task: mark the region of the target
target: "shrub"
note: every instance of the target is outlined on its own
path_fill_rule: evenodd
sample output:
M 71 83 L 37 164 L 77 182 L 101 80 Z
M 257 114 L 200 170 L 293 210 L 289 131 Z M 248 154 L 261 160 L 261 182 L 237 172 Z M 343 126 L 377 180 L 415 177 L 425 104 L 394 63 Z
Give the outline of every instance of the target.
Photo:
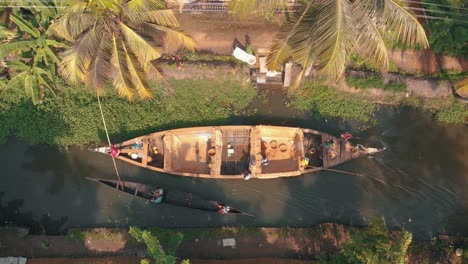
M 372 76 L 365 78 L 358 78 L 351 76 L 347 76 L 346 79 L 347 83 L 351 86 L 360 89 L 375 88 L 379 88 L 385 90 L 397 92 L 402 92 L 406 91 L 406 83 L 396 82 L 393 81 L 386 84 L 384 83 L 384 79 L 380 76 L 372 75 Z
M 371 219 L 368 227 L 361 230 L 357 230 L 351 234 L 351 242 L 345 245 L 344 248 L 343 255 L 352 263 L 376 264 L 383 263 L 381 264 L 388 263 L 402 264 L 406 262 L 405 260 L 409 246 L 412 240 L 412 234 L 406 231 L 403 231 L 398 233 L 389 231 L 386 227 L 382 216 Z
M 162 246 L 158 239 L 151 231 L 147 230 L 142 230 L 136 227 L 130 227 L 129 234 L 139 242 L 144 243 L 147 247 L 147 251 L 149 256 L 154 260 L 156 264 L 176 264 L 176 259 L 175 255 L 176 251 L 183 239 L 183 235 L 178 232 L 173 235 L 168 242 L 166 246 L 166 250 L 164 251 Z M 140 264 L 147 264 L 151 262 L 147 259 L 143 259 Z M 184 260 L 183 263 L 189 264 L 188 260 Z

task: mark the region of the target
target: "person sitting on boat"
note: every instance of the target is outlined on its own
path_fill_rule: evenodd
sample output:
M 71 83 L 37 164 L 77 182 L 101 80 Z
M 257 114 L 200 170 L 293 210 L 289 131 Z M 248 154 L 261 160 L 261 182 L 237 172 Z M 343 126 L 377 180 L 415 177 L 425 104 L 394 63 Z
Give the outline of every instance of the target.
M 229 213 L 230 209 L 230 207 L 225 205 L 218 204 L 218 213 L 223 214 L 225 214 Z
M 130 147 L 133 149 L 142 150 L 144 145 L 143 140 L 139 139 L 137 139 L 133 145 Z
M 331 148 L 331 147 L 334 143 L 333 139 L 331 138 L 327 140 L 326 139 L 325 146 L 327 149 Z
M 157 203 L 161 203 L 163 199 L 164 190 L 160 188 L 159 188 L 155 190 L 150 192 L 149 194 L 152 195 L 151 202 Z
M 110 155 L 113 157 L 111 158 L 115 158 L 120 154 L 120 150 L 114 145 L 111 146 Z

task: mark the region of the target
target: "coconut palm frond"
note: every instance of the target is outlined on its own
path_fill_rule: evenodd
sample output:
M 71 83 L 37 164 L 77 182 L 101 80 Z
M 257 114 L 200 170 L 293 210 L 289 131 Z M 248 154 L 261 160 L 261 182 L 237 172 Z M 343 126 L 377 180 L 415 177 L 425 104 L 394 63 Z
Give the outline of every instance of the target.
M 161 79 L 163 77 L 160 70 L 159 70 L 155 64 L 155 62 L 154 61 L 146 64 L 147 67 L 143 69 L 147 72 L 146 73 L 147 79 L 153 81 L 157 81 Z
M 124 4 L 123 7 L 124 12 L 129 19 L 134 23 L 139 24 L 146 20 L 149 15 L 148 13 L 153 12 L 156 10 L 164 9 L 166 4 L 162 1 L 149 0 L 132 0 Z
M 301 60 L 300 62 L 302 66 L 302 70 L 298 75 L 295 80 L 291 88 L 293 90 L 297 89 L 302 84 L 302 80 L 308 70 L 313 66 L 315 55 L 313 51 L 313 45 L 309 45 L 308 47 L 304 47 L 303 51 L 304 55 L 302 55 Z
M 70 48 L 85 60 L 90 61 L 94 58 L 99 49 L 99 46 L 104 35 L 103 32 L 105 32 L 102 27 L 97 26 L 88 31 L 84 34 L 76 41 L 72 44 L 74 45 Z
M 131 51 L 133 51 L 138 58 L 141 63 L 146 63 L 159 58 L 163 55 L 160 49 L 155 47 L 150 39 L 140 34 L 135 30 L 129 27 L 123 23 L 120 24 L 121 31 L 127 44 Z
M 267 64 L 269 68 L 278 68 L 291 54 L 291 43 L 297 43 L 299 39 L 307 38 L 299 34 L 298 33 L 298 28 L 303 27 L 311 28 L 310 24 L 304 23 L 305 17 L 309 14 L 308 10 L 312 7 L 310 3 L 301 13 L 298 17 L 294 18 L 294 20 L 285 22 L 282 26 L 279 31 L 276 35 L 267 58 Z
M 139 95 L 141 99 L 147 99 L 152 97 L 152 92 L 147 82 L 145 77 L 145 73 L 143 69 L 139 64 L 137 58 L 132 54 L 127 51 L 129 51 L 124 44 L 123 48 L 125 52 L 126 56 L 127 64 L 130 75 L 130 78 L 135 88 Z
M 103 94 L 112 69 L 112 64 L 110 63 L 111 57 L 111 44 L 108 38 L 101 38 L 101 42 L 98 51 L 96 55 L 92 60 L 91 64 L 87 70 L 86 77 L 86 82 L 87 86 L 96 90 L 98 94 Z
M 86 72 L 88 67 L 91 62 L 91 59 L 82 57 L 76 50 L 74 47 L 73 47 L 63 52 L 62 57 L 61 66 L 60 64 L 59 70 L 62 76 L 68 81 L 73 84 L 77 84 L 81 82 L 85 82 L 86 78 Z
M 318 18 L 315 26 L 317 39 L 314 43 L 314 48 L 317 53 L 317 61 L 319 65 L 320 73 L 330 77 L 339 78 L 344 72 L 350 52 L 354 47 L 356 31 L 349 19 L 351 15 L 352 7 L 348 0 L 325 0 Z
M 161 26 L 176 28 L 179 28 L 179 24 L 176 18 L 172 9 L 162 9 L 164 10 L 151 11 L 141 15 L 142 19 L 146 22 L 150 22 Z
M 19 40 L 21 41 L 17 41 L 6 43 L 0 44 L 0 59 L 4 59 L 7 56 L 11 54 L 16 54 L 23 51 L 33 49 L 37 46 L 37 42 L 34 40 Z
M 65 12 L 61 14 L 57 20 L 51 25 L 49 27 L 48 31 L 53 34 L 59 37 L 67 40 L 72 42 L 76 40 L 80 35 L 90 27 L 94 25 L 96 19 L 93 16 L 93 15 L 86 11 L 87 6 L 87 2 L 83 1 L 77 1 L 72 5 L 71 5 L 65 9 Z
M 40 35 L 40 31 L 29 22 L 18 16 L 14 14 L 10 14 L 10 17 L 14 23 L 18 26 L 20 30 L 29 34 L 33 37 L 38 38 Z
M 70 82 L 74 84 L 86 81 L 86 73 L 90 64 L 99 48 L 100 40 L 103 36 L 98 28 L 94 28 L 93 30 L 90 30 L 83 35 L 68 49 L 62 54 L 62 61 L 60 67 L 60 72 L 63 77 Z
M 411 45 L 419 45 L 424 48 L 428 48 L 429 45 L 426 34 L 423 28 L 416 18 L 417 17 L 413 16 L 409 10 L 405 8 L 404 2 L 397 0 L 384 0 L 384 10 L 381 17 L 379 21 L 384 25 L 386 30 L 390 30 L 393 38 L 404 43 Z
M 353 17 L 357 26 L 357 43 L 356 52 L 363 56 L 367 58 L 372 58 L 376 62 L 382 66 L 382 69 L 386 71 L 388 69 L 389 63 L 388 55 L 386 45 L 383 37 L 376 25 L 371 20 L 366 9 L 366 5 L 361 2 L 361 0 L 357 0 L 357 1 L 353 3 Z
M 115 74 L 113 80 L 113 87 L 117 90 L 118 94 L 130 100 L 133 98 L 133 92 L 134 88 L 130 81 L 130 74 L 128 71 L 126 56 L 121 40 L 116 39 L 115 35 L 113 35 L 112 40 L 112 53 L 111 62 L 115 70 Z
M 192 51 L 195 50 L 196 45 L 193 39 L 189 36 L 183 32 L 170 28 L 156 25 L 152 24 L 148 24 L 148 25 L 157 30 L 165 33 L 164 39 L 167 46 L 176 47 L 183 47 L 187 49 Z

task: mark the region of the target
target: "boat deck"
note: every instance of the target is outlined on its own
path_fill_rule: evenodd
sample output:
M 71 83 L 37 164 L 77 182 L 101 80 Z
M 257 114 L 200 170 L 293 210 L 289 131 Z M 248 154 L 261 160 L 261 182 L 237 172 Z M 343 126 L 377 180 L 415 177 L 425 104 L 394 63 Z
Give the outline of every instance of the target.
M 322 167 L 323 165 L 323 155 L 322 136 L 318 134 L 305 132 L 304 135 L 304 139 L 303 144 L 305 152 L 305 157 L 309 159 L 309 166 L 314 167 Z
M 329 137 L 323 138 L 323 145 L 326 146 L 326 141 L 332 139 L 333 143 L 329 148 L 325 147 L 324 162 L 324 167 L 327 168 L 333 167 L 346 161 L 354 158 L 353 155 L 353 150 L 352 152 L 353 147 L 350 142 L 331 136 L 327 136 Z
M 177 134 L 169 133 L 165 135 L 164 140 L 170 138 L 172 147 L 171 146 L 170 155 L 166 155 L 165 161 L 170 160 L 171 167 L 170 170 L 175 172 L 179 172 L 201 174 L 210 174 L 208 150 L 211 146 L 211 131 L 202 131 L 195 134 L 194 133 L 188 134 Z
M 249 168 L 250 148 L 250 128 L 242 128 L 240 129 L 221 129 L 223 146 L 222 144 L 222 150 L 221 175 L 240 175 L 244 171 Z

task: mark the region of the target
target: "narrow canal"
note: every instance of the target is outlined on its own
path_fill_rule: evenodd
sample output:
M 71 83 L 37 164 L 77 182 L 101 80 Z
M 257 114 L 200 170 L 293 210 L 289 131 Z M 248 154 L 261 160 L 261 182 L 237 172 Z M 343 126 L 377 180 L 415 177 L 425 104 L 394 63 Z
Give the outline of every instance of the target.
M 15 139 L 9 140 L 0 150 L 2 169 L 0 180 L 0 219 L 4 225 L 19 225 L 28 226 L 36 233 L 46 232 L 52 234 L 70 227 L 122 227 L 131 226 L 188 227 L 251 226 L 276 227 L 284 226 L 307 227 L 322 222 L 330 221 L 353 225 L 362 225 L 372 216 L 383 215 L 389 227 L 409 229 L 418 239 L 427 239 L 438 233 L 468 234 L 468 128 L 463 125 L 446 125 L 433 121 L 425 115 L 412 109 L 383 109 L 376 114 L 377 124 L 361 133 L 357 122 L 330 120 L 315 120 L 306 115 L 282 109 L 266 109 L 259 109 L 256 115 L 249 118 L 233 120 L 233 124 L 268 124 L 311 128 L 337 135 L 344 131 L 350 131 L 358 138 L 354 142 L 370 145 L 385 146 L 389 149 L 373 158 L 361 158 L 336 167 L 340 170 L 366 174 L 357 176 L 329 171 L 285 179 L 239 181 L 203 180 L 161 174 L 143 169 L 118 161 L 117 165 L 123 179 L 186 191 L 229 204 L 256 216 L 226 216 L 162 204 L 154 205 L 85 179 L 85 177 L 115 179 L 116 175 L 110 157 L 85 150 L 73 149 L 67 152 L 62 152 L 54 148 L 29 145 Z

